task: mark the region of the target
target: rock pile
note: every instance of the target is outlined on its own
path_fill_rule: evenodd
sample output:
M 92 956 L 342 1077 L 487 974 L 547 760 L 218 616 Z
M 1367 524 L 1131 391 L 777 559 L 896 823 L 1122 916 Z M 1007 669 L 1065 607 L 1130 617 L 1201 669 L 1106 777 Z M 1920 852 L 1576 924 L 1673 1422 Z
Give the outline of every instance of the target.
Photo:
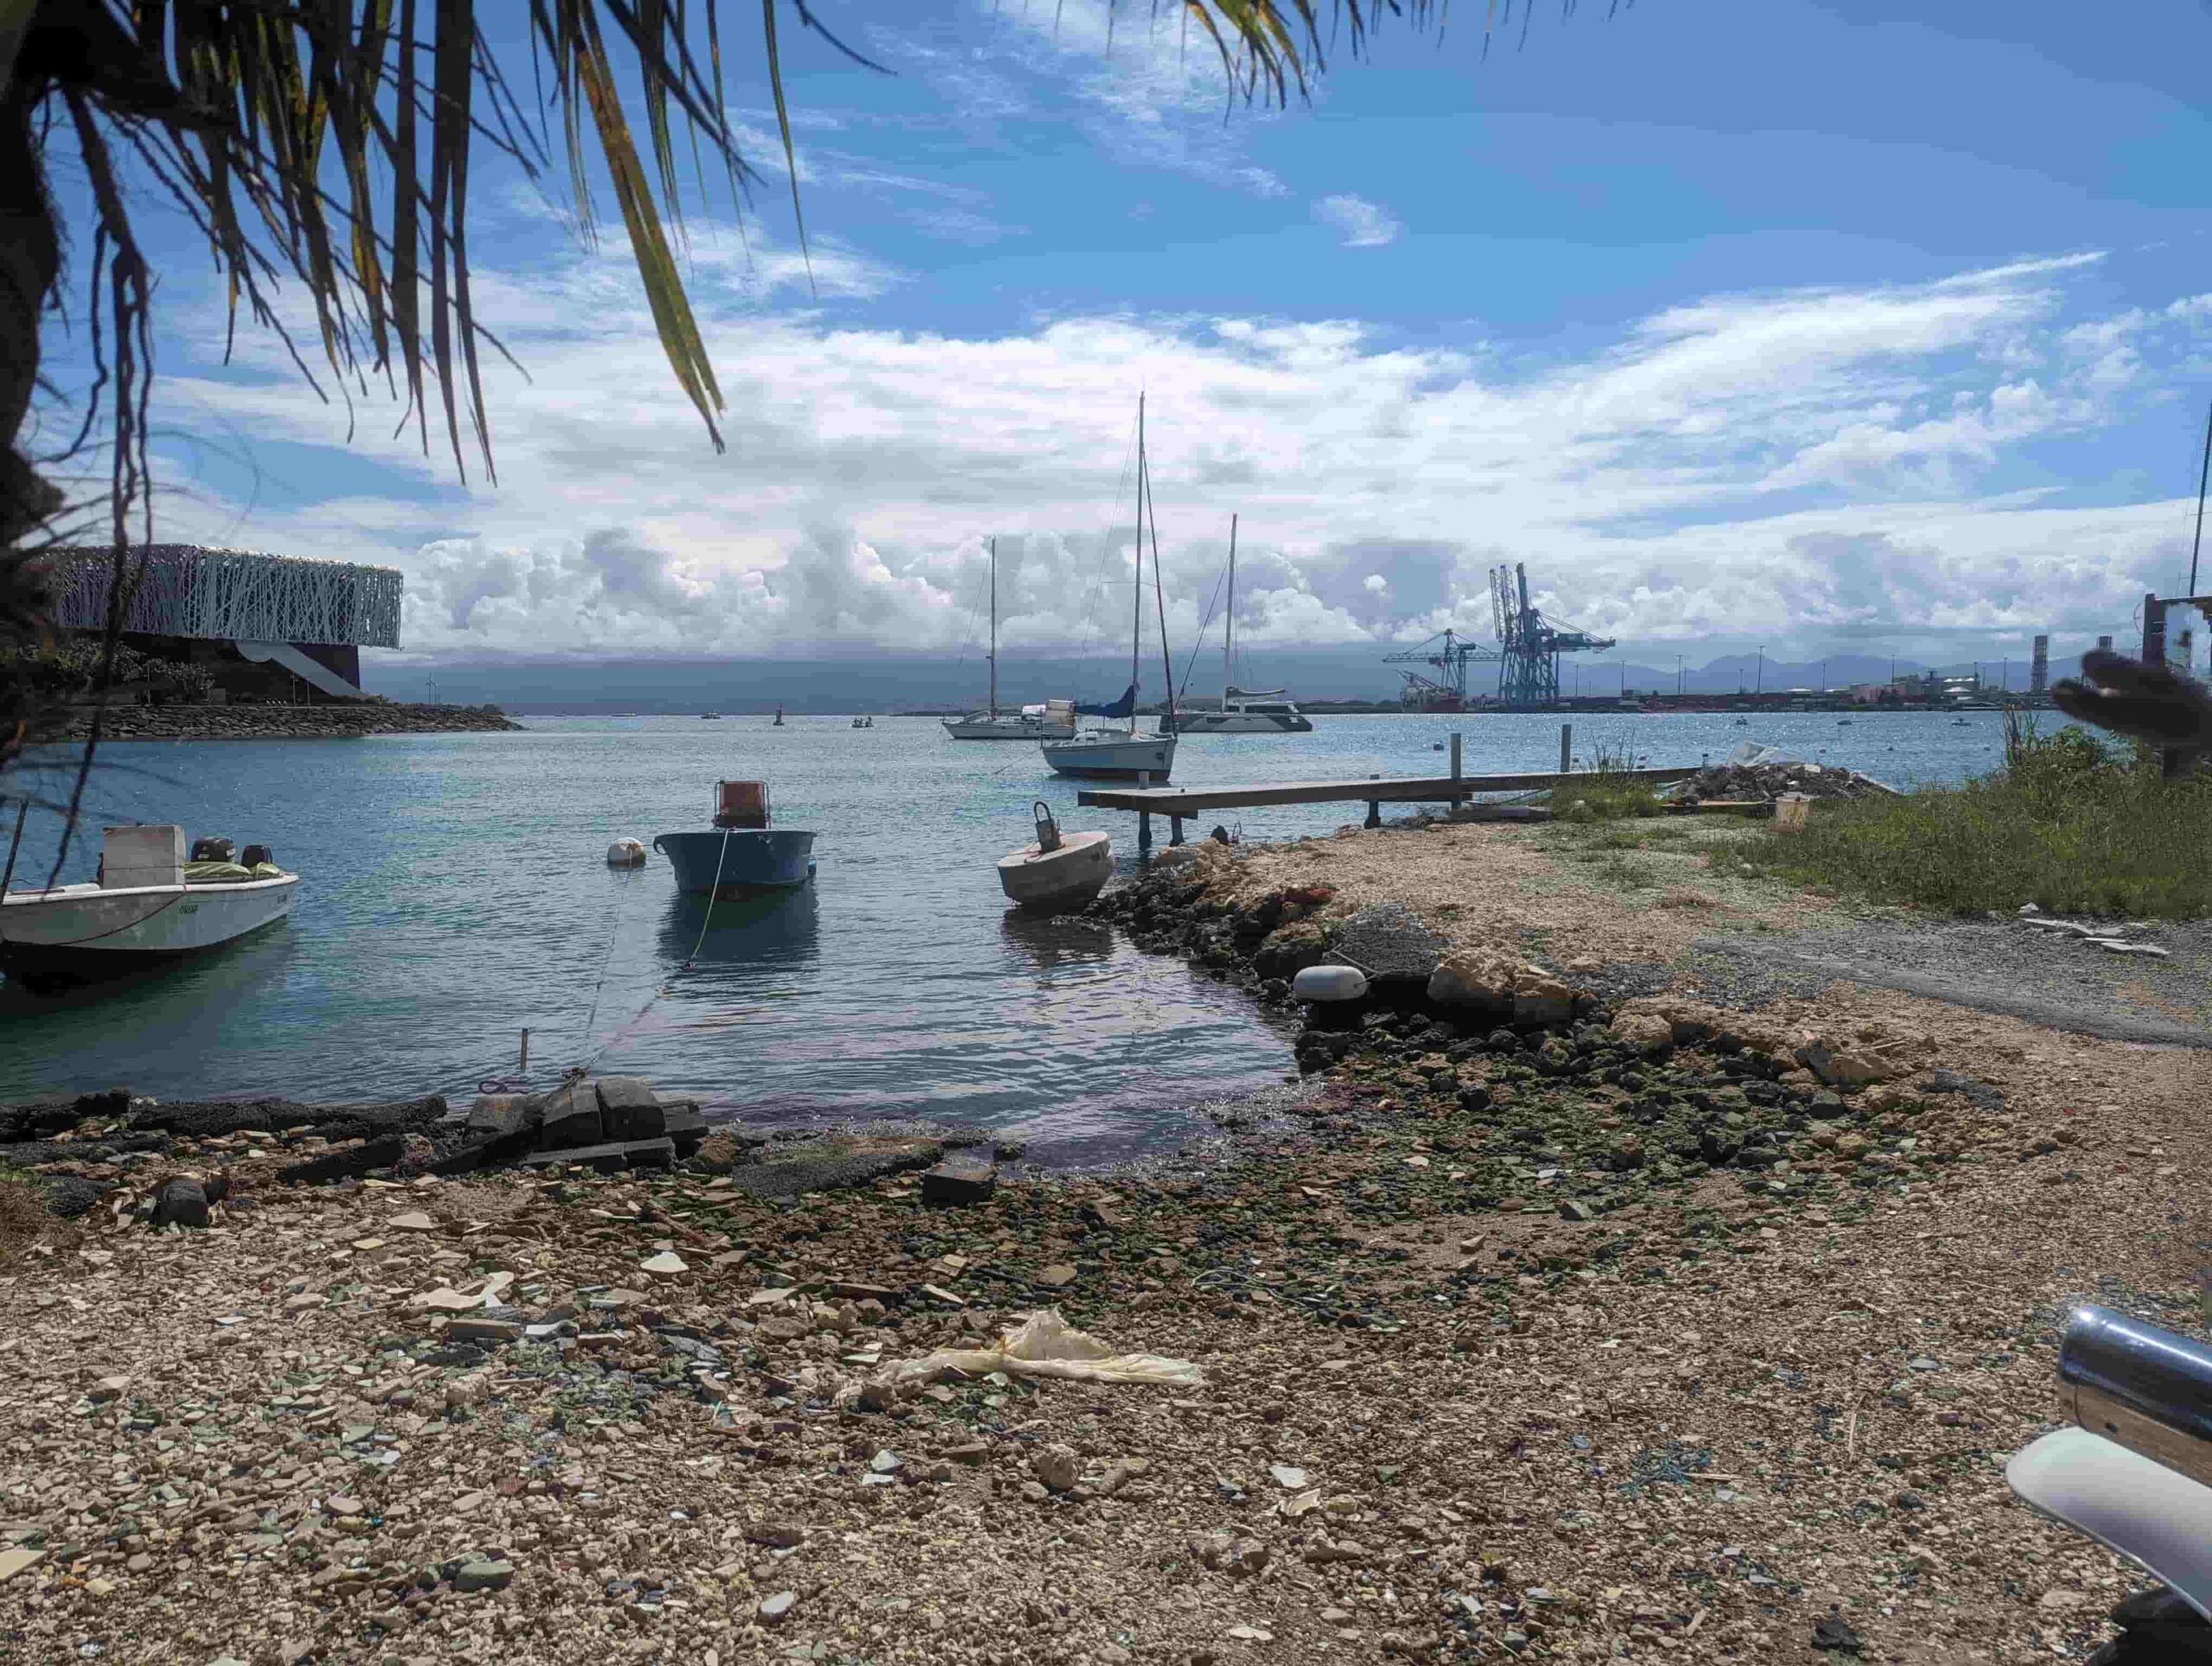
M 1887 795 L 1892 789 L 1843 767 L 1796 762 L 1753 765 L 1719 765 L 1700 770 L 1687 780 L 1678 796 L 1681 802 L 1774 800 L 1788 793 L 1821 798 L 1852 798 Z
M 368 700 L 339 704 L 120 705 L 107 709 L 101 729 L 107 739 L 337 738 L 382 734 L 506 731 L 523 728 L 493 706 L 474 708 Z M 81 739 L 90 728 L 91 707 L 73 709 L 58 738 Z

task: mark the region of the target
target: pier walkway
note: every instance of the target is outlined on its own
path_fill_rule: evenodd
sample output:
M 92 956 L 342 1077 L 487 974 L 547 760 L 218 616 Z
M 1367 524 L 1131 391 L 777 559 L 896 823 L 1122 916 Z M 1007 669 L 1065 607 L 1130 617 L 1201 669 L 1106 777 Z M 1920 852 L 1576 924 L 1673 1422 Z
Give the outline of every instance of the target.
M 1338 802 L 1364 802 L 1368 807 L 1366 827 L 1380 827 L 1383 803 L 1463 803 L 1478 794 L 1541 790 L 1597 778 L 1588 772 L 1538 772 L 1520 773 L 1399 778 L 1376 777 L 1350 781 L 1279 783 L 1219 787 L 1096 787 L 1079 790 L 1079 805 L 1138 813 L 1140 854 L 1147 854 L 1153 846 L 1152 817 L 1155 813 L 1169 817 L 1172 829 L 1171 845 L 1185 843 L 1183 823 L 1188 817 L 1226 809 Z M 1681 780 L 1697 773 L 1697 766 L 1605 772 L 1604 779 L 1658 785 Z

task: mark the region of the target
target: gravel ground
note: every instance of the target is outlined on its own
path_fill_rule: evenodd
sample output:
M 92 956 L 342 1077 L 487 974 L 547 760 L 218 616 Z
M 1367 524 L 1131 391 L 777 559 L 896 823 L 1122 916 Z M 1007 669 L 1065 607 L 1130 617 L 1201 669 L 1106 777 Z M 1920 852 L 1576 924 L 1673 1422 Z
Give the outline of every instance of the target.
M 1729 1006 L 1758 1006 L 1783 989 L 1806 995 L 1840 977 L 1867 988 L 1896 989 L 2111 1040 L 2212 1047 L 2212 923 L 2148 923 L 2127 931 L 2129 939 L 2166 948 L 2170 958 L 2122 957 L 2010 920 L 1882 920 L 1813 931 L 1786 938 L 1742 937 L 1700 938 L 1681 963 L 1689 983 Z
M 2132 1580 L 2113 1558 L 2009 1499 L 2002 1459 L 2050 1423 L 2054 1322 L 2082 1293 L 2186 1324 L 2205 1199 L 2191 1149 L 2202 1087 L 2166 1054 L 1915 1002 L 1783 999 L 1775 1024 L 1911 1024 L 1914 1046 L 2001 1095 L 1886 1097 L 1862 1155 L 1629 1189 L 1603 1169 L 1530 1169 L 1529 1186 L 1626 1199 L 1586 1220 L 1468 1201 L 1458 1177 L 1510 1131 L 1389 1057 L 1361 1058 L 1277 1110 L 1311 1124 L 1299 1147 L 1210 1148 L 1182 1173 L 1007 1185 L 985 1206 L 927 1209 L 909 1175 L 772 1204 L 694 1174 L 273 1188 L 251 1135 L 208 1148 L 239 1183 L 214 1230 L 47 1227 L 0 1262 L 0 1653 L 28 1661 L 975 1661 L 1220 1663 L 1630 1658 L 1814 1662 L 1815 1625 L 1840 1617 L 1872 1661 L 2079 1659 Z M 977 1340 L 1047 1301 L 1110 1345 L 1196 1362 L 1200 1387 L 952 1379 L 871 1410 L 855 1389 L 895 1362 Z M 476 1343 L 418 1298 L 501 1275 L 516 1317 L 556 1326 L 549 1340 Z
M 1395 1017 L 1300 1090 L 1212 1108 L 1223 1131 L 1172 1170 L 1003 1180 L 988 1203 L 932 1209 L 909 1173 L 777 1199 L 698 1173 L 277 1185 L 285 1138 L 251 1127 L 94 1160 L 143 1184 L 181 1169 L 230 1175 L 213 1229 L 154 1230 L 103 1208 L 75 1224 L 26 1213 L 22 1184 L 0 1180 L 0 1659 L 181 1663 L 1032 1662 L 1171 1666 L 1668 1657 L 1809 1666 L 1846 1634 L 1866 1661 L 2023 1662 L 2084 1657 L 2136 1577 L 2111 1554 L 2019 1506 L 2002 1482 L 2004 1459 L 2053 1424 L 2056 1326 L 2083 1295 L 2190 1329 L 2212 1237 L 2201 1164 L 2203 1058 L 1699 948 L 1715 924 L 1841 938 L 1861 959 L 1888 942 L 1835 904 L 1713 886 L 1706 911 L 1667 906 L 1675 876 L 1622 880 L 1611 863 L 1680 857 L 1385 832 L 1204 865 L 1223 901 L 1268 882 L 1335 885 L 1338 907 L 1403 900 L 1459 941 L 1531 942 L 1619 993 L 1649 991 L 1662 968 L 1732 968 L 1742 1035 L 1661 1058 L 1596 1027 L 1523 1048 Z M 874 1393 L 899 1363 L 981 1341 L 1048 1305 L 1109 1345 L 1195 1363 L 1204 1383 L 1147 1387 L 982 1376 Z M 1840 1097 L 1789 1059 L 1798 1036 L 1910 1061 L 1896 1080 Z M 1712 1131 L 1760 1128 L 1760 1161 L 1687 1149 L 1629 1153 L 1696 1110 Z M 2021 952 L 2001 925 L 1986 939 L 1930 935 L 1927 961 Z M 1644 995 L 1632 1016 L 1714 1017 L 1679 994 Z M 2204 939 L 2174 933 L 2175 976 L 2202 977 Z M 499 1305 L 451 1314 L 423 1299 L 442 1287 Z

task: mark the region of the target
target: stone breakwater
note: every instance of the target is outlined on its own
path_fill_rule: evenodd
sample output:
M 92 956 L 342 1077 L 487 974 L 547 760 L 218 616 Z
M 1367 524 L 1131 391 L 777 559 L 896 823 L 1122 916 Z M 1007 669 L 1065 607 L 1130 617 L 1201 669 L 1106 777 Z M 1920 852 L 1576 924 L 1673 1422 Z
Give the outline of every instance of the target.
M 1237 857 L 1224 847 L 1190 846 L 1191 854 L 1099 899 L 1092 911 L 1123 923 L 1141 949 L 1179 955 L 1277 1009 L 1293 1009 L 1288 981 L 1306 966 L 1350 960 L 1373 973 L 1365 999 L 1308 1008 L 1294 1046 L 1301 1071 L 1328 1074 L 1338 1089 L 1391 1102 L 1448 1099 L 1474 1130 L 1449 1142 L 1452 1195 L 1478 1208 L 1552 1212 L 1585 1221 L 1724 1173 L 1763 1201 L 1787 1205 L 1936 1173 L 1966 1152 L 2005 1136 L 1986 1126 L 2003 1096 L 1945 1067 L 1940 1046 L 1923 1032 L 1880 1023 L 1821 1026 L 1728 1011 L 1678 995 L 1617 998 L 1602 991 L 1603 967 L 1588 958 L 1542 966 L 1507 948 L 1453 949 L 1408 910 L 1388 904 L 1332 916 L 1333 893 L 1319 885 L 1240 895 Z
M 109 708 L 101 727 L 104 738 L 113 740 L 195 740 L 283 738 L 334 738 L 388 734 L 514 731 L 524 728 L 494 707 L 433 706 L 373 700 L 327 705 L 130 705 Z M 92 707 L 72 708 L 56 738 L 66 741 L 81 740 L 90 730 Z

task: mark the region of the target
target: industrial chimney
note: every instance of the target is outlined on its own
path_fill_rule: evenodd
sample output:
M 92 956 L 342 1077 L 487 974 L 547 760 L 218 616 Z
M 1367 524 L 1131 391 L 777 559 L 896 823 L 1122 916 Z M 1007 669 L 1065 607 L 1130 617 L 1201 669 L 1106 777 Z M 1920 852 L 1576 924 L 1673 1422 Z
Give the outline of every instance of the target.
M 2048 634 L 2039 634 L 2034 637 L 2031 672 L 2030 694 L 2040 696 L 2047 691 L 2050 638 Z

